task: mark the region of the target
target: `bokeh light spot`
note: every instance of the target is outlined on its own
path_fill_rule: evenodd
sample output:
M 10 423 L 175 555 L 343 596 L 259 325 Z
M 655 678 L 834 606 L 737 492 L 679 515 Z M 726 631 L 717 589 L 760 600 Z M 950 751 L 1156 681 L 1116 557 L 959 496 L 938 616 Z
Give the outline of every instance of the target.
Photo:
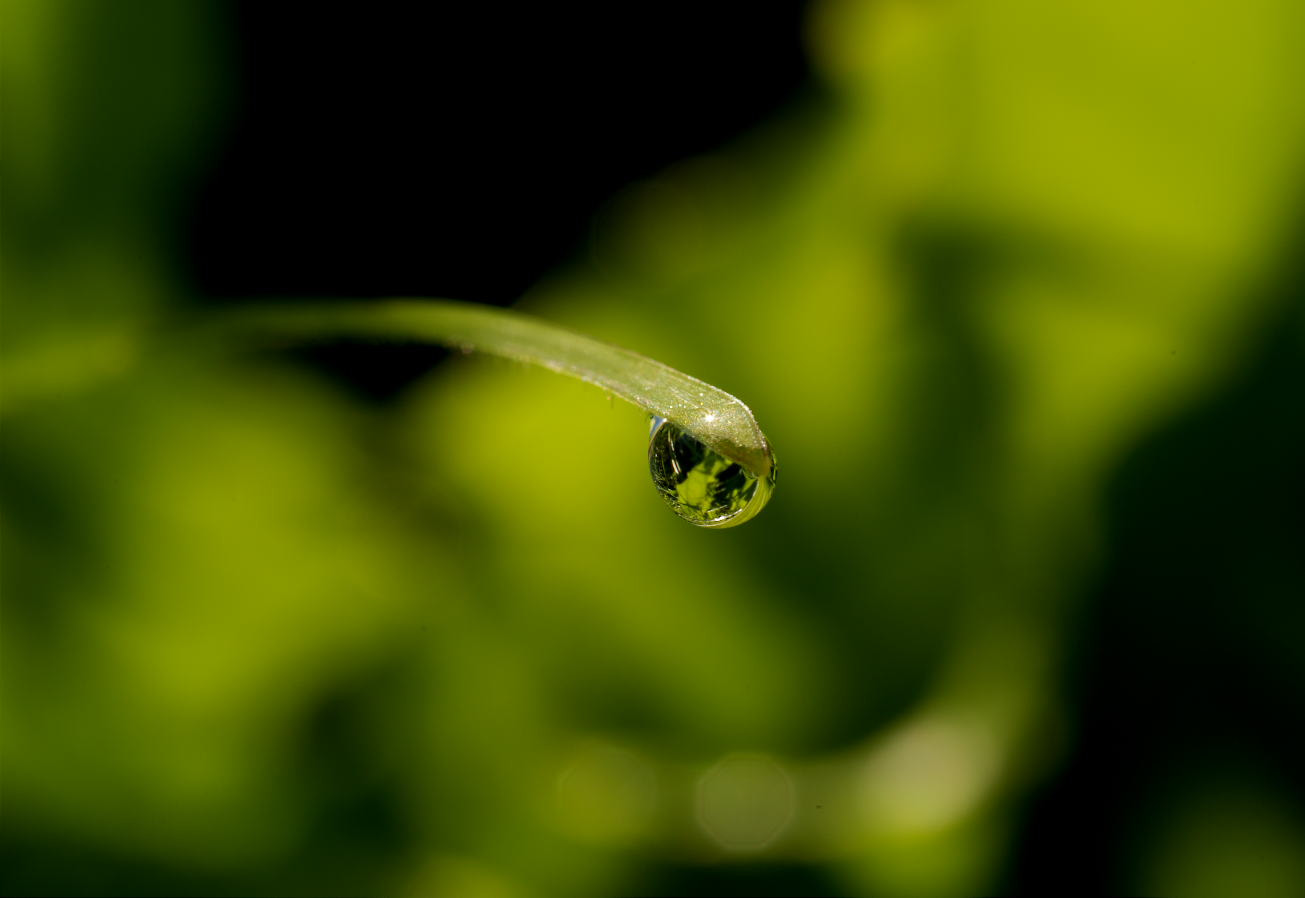
M 785 768 L 768 756 L 752 754 L 735 754 L 726 757 L 702 775 L 697 784 L 695 807 L 697 820 L 702 829 L 723 848 L 735 851 L 758 851 L 767 847 L 788 827 L 794 816 L 797 800 L 795 784 Z

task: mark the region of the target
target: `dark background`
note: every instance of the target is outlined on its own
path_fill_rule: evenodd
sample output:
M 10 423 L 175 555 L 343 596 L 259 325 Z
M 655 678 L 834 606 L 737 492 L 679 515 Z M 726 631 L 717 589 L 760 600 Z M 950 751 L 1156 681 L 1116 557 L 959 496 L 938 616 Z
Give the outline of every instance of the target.
M 710 150 L 766 118 L 807 88 L 809 73 L 802 45 L 804 3 L 745 4 L 639 3 L 595 7 L 516 4 L 395 4 L 358 16 L 352 9 L 244 2 L 231 7 L 239 64 L 235 122 L 195 211 L 192 254 L 196 282 L 208 295 L 424 295 L 506 304 L 551 269 L 583 252 L 592 216 L 617 190 L 680 159 Z
M 804 1 L 765 4 L 673 2 L 593 5 L 389 4 L 360 16 L 351 8 L 241 2 L 229 6 L 230 30 L 237 38 L 234 119 L 184 230 L 194 289 L 214 301 L 264 297 L 434 296 L 506 305 L 557 265 L 584 259 L 592 218 L 618 190 L 678 160 L 717 148 L 812 88 L 803 43 Z M 388 398 L 443 356 L 437 349 L 327 345 L 302 353 L 312 363 L 368 399 Z

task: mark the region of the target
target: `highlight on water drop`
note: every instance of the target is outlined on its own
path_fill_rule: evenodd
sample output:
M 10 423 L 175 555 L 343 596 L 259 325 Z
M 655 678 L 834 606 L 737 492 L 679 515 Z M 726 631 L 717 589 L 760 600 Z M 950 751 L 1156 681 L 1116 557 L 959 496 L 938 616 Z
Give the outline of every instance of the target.
M 759 476 L 745 466 L 720 454 L 677 426 L 659 417 L 653 417 L 651 425 L 649 463 L 652 479 L 664 499 L 676 514 L 697 526 L 715 528 L 735 526 L 753 518 L 767 504 L 775 482 L 775 467 L 767 476 Z

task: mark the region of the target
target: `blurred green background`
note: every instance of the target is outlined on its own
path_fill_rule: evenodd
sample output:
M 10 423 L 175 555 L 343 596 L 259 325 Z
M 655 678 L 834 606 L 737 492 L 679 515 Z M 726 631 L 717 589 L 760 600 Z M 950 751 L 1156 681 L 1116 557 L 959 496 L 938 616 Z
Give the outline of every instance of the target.
M 1 881 L 5 894 L 459 895 L 774 894 L 942 896 L 1075 890 L 1150 895 L 1305 895 L 1305 611 L 1305 180 L 1305 7 L 1292 0 L 1241 3 L 834 0 L 768 13 L 741 7 L 412 13 L 204 3 L 3 0 L 0 215 Z M 187 328 L 251 297 L 429 295 L 506 303 L 643 352 L 735 392 L 754 408 L 783 468 L 769 509 L 737 531 L 701 532 L 669 514 L 648 482 L 644 418 L 585 385 L 502 362 L 405 347 L 329 346 L 310 353 L 199 353 Z

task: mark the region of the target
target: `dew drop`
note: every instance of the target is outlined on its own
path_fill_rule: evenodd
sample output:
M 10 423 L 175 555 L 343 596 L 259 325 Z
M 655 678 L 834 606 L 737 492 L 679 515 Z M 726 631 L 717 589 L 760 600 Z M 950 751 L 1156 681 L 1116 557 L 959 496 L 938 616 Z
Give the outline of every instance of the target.
M 699 527 L 720 528 L 741 524 L 756 515 L 767 502 L 775 482 L 774 467 L 768 476 L 761 477 L 743 465 L 718 453 L 665 419 L 653 417 L 649 449 L 649 463 L 652 479 L 664 499 L 676 514 Z

